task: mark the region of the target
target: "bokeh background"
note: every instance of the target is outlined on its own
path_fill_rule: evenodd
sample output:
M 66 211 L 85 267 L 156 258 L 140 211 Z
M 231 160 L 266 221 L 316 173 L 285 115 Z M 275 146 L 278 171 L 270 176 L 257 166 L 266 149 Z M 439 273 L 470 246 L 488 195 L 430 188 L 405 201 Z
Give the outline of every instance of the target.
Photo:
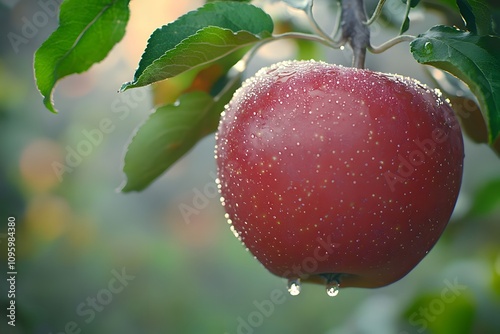
M 320 333 L 329 334 L 368 333 L 400 334 L 419 333 L 500 333 L 500 160 L 488 147 L 466 141 L 465 173 L 461 193 L 453 218 L 440 241 L 425 259 L 404 279 L 387 287 L 373 290 L 345 289 L 335 298 L 328 297 L 321 286 L 305 285 L 300 295 L 293 298 L 287 294 L 285 281 L 267 272 L 241 245 L 229 230 L 218 197 L 214 192 L 215 165 L 213 155 L 214 137 L 209 136 L 150 187 L 140 193 L 121 194 L 117 190 L 125 179 L 121 170 L 125 148 L 135 128 L 146 118 L 153 108 L 152 87 L 117 93 L 121 84 L 131 79 L 150 34 L 156 28 L 201 5 L 202 1 L 141 0 L 131 2 L 131 17 L 124 40 L 115 47 L 107 59 L 86 73 L 65 78 L 56 88 L 55 103 L 60 112 L 57 116 L 45 110 L 34 82 L 32 66 L 34 52 L 57 26 L 57 16 L 48 3 L 56 4 L 60 1 L 0 0 L 0 221 L 1 333 L 124 333 Z M 247 74 L 251 75 L 261 66 L 307 54 L 319 56 L 330 62 L 350 65 L 350 50 L 303 49 L 290 40 L 267 45 L 252 62 Z M 367 68 L 411 76 L 433 85 L 423 68 L 413 60 L 405 43 L 379 55 L 368 55 Z M 6 229 L 9 215 L 17 220 L 16 327 L 7 326 Z M 385 22 L 372 27 L 375 45 L 398 33 L 388 25 L 402 9 L 390 0 Z M 410 33 L 416 34 L 447 18 L 415 10 Z M 284 22 L 292 16 L 300 27 L 304 18 L 299 12 L 287 9 L 278 3 L 265 4 L 267 10 Z M 332 3 L 317 0 L 315 13 L 327 31 L 333 29 Z M 11 43 L 9 32 L 23 37 L 22 43 Z M 93 144 L 85 147 L 88 133 L 95 135 Z M 72 166 L 64 170 L 54 168 L 70 162 Z M 25 28 L 31 21 L 35 29 Z

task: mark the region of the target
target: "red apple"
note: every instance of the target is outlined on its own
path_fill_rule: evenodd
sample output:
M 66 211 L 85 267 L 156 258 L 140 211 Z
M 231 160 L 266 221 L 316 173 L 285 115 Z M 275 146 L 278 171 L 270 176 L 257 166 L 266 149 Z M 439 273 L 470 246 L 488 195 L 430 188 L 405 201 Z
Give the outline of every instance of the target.
M 461 131 L 451 108 L 437 92 L 409 78 L 313 61 L 286 61 L 261 70 L 237 91 L 223 113 L 216 137 L 216 153 L 219 188 L 231 228 L 253 255 L 272 273 L 290 280 L 292 293 L 297 293 L 299 280 L 329 284 L 329 294 L 335 295 L 337 286 L 374 288 L 387 285 L 400 279 L 415 267 L 434 246 L 450 219 L 460 188 L 464 157 Z

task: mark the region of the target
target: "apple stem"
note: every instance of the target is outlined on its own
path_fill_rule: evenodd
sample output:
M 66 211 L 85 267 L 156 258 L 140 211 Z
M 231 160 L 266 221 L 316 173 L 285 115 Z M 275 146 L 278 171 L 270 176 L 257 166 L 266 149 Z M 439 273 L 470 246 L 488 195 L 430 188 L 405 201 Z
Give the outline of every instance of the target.
M 353 66 L 359 68 L 364 68 L 366 53 L 367 48 L 370 46 L 370 32 L 369 28 L 366 24 L 367 18 L 363 0 L 349 0 L 347 1 L 342 1 L 341 30 L 342 28 L 342 39 L 347 41 L 350 45 L 353 51 Z

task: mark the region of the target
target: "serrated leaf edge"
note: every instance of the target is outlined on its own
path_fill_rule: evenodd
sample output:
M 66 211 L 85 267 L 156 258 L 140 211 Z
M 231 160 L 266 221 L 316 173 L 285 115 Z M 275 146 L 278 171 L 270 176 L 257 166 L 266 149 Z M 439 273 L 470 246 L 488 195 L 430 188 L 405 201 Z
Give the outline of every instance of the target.
M 410 43 L 410 51 L 418 63 L 430 65 L 440 69 L 442 69 L 457 77 L 467 84 L 469 88 L 474 94 L 480 104 L 483 115 L 488 123 L 490 122 L 490 116 L 487 111 L 490 109 L 487 102 L 483 98 L 483 94 L 477 94 L 477 89 L 475 84 L 469 80 L 462 70 L 460 70 L 452 61 L 421 61 L 415 57 L 414 48 L 414 42 L 419 38 L 424 38 L 441 43 L 443 42 L 438 39 L 434 39 L 424 34 L 418 36 L 415 40 Z M 438 25 L 429 29 L 428 32 L 439 29 L 439 28 L 454 29 L 460 32 L 480 38 L 482 36 L 478 36 L 468 31 L 459 30 L 445 25 Z M 499 137 L 499 133 L 495 138 L 489 127 L 488 128 L 489 144 L 493 144 L 495 140 Z M 471 62 L 474 68 L 478 70 L 478 72 L 482 74 L 483 78 L 489 77 L 472 61 Z M 488 80 L 485 80 L 487 84 L 487 88 L 489 92 L 493 92 L 493 88 Z M 495 100 L 493 99 L 494 107 L 496 111 L 500 111 L 500 106 L 497 105 Z M 446 46 L 452 48 L 458 53 L 463 54 L 460 50 L 449 45 Z M 435 66 L 442 63 L 443 64 L 448 64 L 451 66 Z M 450 68 L 454 68 L 455 72 L 450 71 Z M 464 55 L 464 58 L 469 59 L 469 58 Z M 451 60 L 451 57 L 447 58 Z
M 208 26 L 198 30 L 195 34 L 184 39 L 173 48 L 164 53 L 161 57 L 158 58 L 145 68 L 141 75 L 133 81 L 125 83 L 120 87 L 120 93 L 129 89 L 144 86 L 151 83 L 141 83 L 141 77 L 151 68 L 168 57 L 171 53 L 178 51 L 178 48 L 191 44 L 191 40 L 208 29 L 218 28 L 222 31 L 231 32 L 235 36 L 242 33 L 246 33 L 255 37 L 257 40 L 250 43 L 240 44 L 235 45 L 236 47 L 229 52 L 223 53 L 218 56 L 193 66 L 185 65 L 186 69 L 176 74 L 178 75 L 192 69 L 209 64 L 226 56 L 236 51 L 249 45 L 261 42 L 273 37 L 270 32 L 264 31 L 258 34 L 254 34 L 245 30 L 234 31 L 230 29 L 223 28 L 216 26 Z M 177 66 L 182 66 L 184 65 L 177 64 Z M 163 80 L 168 79 L 169 77 L 162 79 Z
M 61 63 L 76 47 L 83 36 L 87 33 L 90 28 L 99 18 L 103 16 L 105 12 L 119 1 L 115 0 L 113 2 L 103 7 L 96 17 L 91 20 L 86 26 L 84 30 L 77 36 L 72 46 L 57 63 L 52 72 L 52 77 L 53 81 L 49 90 L 46 95 L 41 89 L 38 84 L 36 84 L 38 92 L 43 96 L 43 102 L 46 108 L 53 113 L 57 114 L 58 112 L 55 106 L 53 95 L 58 82 L 58 81 L 67 76 L 73 74 L 79 74 L 85 72 L 93 65 L 102 62 L 112 50 L 114 46 L 123 38 L 123 36 L 118 40 L 102 58 L 97 60 L 90 65 L 87 69 L 83 69 L 57 78 L 55 74 Z M 47 44 L 54 33 L 67 26 L 63 21 L 62 16 L 65 12 L 64 11 L 65 2 L 62 2 L 58 18 L 61 23 L 56 29 L 42 44 L 35 53 L 34 58 L 34 66 L 33 66 L 35 77 L 35 82 L 38 82 L 37 68 L 36 64 L 38 56 L 38 51 Z

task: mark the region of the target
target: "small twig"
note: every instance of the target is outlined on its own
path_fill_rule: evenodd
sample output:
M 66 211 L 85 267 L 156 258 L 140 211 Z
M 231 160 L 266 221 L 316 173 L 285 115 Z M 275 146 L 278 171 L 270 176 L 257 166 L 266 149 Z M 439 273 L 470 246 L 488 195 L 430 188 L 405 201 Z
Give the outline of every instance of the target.
M 313 3 L 312 1 L 310 6 L 309 6 L 304 10 L 307 16 L 309 21 L 311 24 L 313 28 L 318 34 L 319 35 L 326 39 L 330 39 L 330 38 L 319 25 L 314 18 L 313 13 Z
M 340 41 L 335 41 L 334 37 L 336 36 L 334 35 L 329 35 L 321 28 L 317 22 L 314 17 L 313 11 L 313 7 L 314 1 L 311 1 L 311 5 L 307 7 L 304 11 L 306 13 L 307 17 L 313 28 L 318 34 L 318 35 L 322 37 L 326 40 L 330 40 L 330 46 L 332 46 L 336 48 L 340 48 L 341 46 L 345 44 L 345 41 L 341 39 Z M 340 16 L 338 16 L 336 22 L 336 31 L 340 25 Z
M 272 36 L 275 38 L 269 40 L 265 40 L 263 44 L 274 41 L 280 39 L 291 38 L 295 38 L 313 41 L 321 43 L 329 47 L 335 48 L 339 49 L 342 45 L 337 42 L 334 41 L 329 38 L 327 39 L 321 36 L 314 35 L 296 32 L 290 32 Z
M 378 46 L 374 46 L 368 45 L 368 47 L 367 47 L 369 51 L 375 54 L 381 53 L 385 51 L 391 47 L 402 42 L 409 42 L 413 41 L 416 37 L 411 35 L 400 35 L 396 37 L 395 37 L 384 43 Z
M 369 20 L 365 22 L 366 25 L 370 25 L 379 17 L 382 12 L 383 5 L 385 4 L 386 0 L 380 0 L 378 3 L 376 8 L 372 16 Z
M 337 1 L 338 6 L 339 4 L 339 9 L 338 9 L 336 18 L 335 19 L 335 25 L 334 29 L 330 35 L 332 40 L 335 40 L 340 30 L 341 26 L 342 12 L 342 8 L 339 1 Z M 345 41 L 342 41 L 342 39 L 337 42 L 340 43 L 345 44 Z

